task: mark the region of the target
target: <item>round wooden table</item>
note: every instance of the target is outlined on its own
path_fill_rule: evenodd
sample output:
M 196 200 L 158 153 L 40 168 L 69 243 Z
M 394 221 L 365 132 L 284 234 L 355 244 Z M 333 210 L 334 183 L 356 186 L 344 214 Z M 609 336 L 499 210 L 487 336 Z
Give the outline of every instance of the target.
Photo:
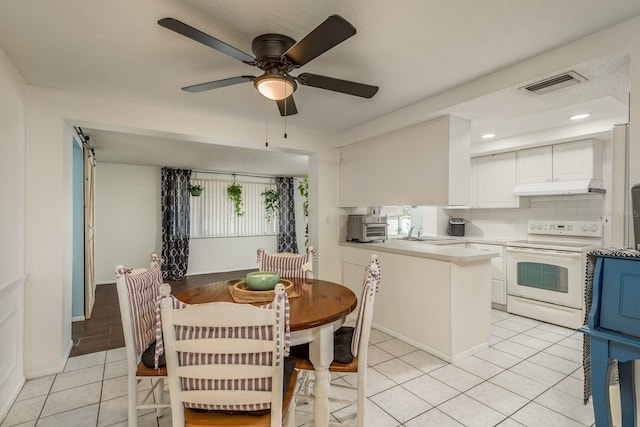
M 344 321 L 347 315 L 353 311 L 357 304 L 357 297 L 351 290 L 340 284 L 328 281 L 315 279 L 286 279 L 292 281 L 294 289 L 299 296 L 289 297 L 290 313 L 291 345 L 295 345 L 309 342 L 309 357 L 314 366 L 315 381 L 314 388 L 315 399 L 314 408 L 315 425 L 324 427 L 329 425 L 329 403 L 330 373 L 328 369 L 333 359 L 333 333 Z M 176 295 L 178 299 L 186 303 L 193 304 L 212 302 L 234 302 L 228 288 L 240 280 L 230 280 L 200 286 Z M 255 303 L 264 304 L 269 302 Z

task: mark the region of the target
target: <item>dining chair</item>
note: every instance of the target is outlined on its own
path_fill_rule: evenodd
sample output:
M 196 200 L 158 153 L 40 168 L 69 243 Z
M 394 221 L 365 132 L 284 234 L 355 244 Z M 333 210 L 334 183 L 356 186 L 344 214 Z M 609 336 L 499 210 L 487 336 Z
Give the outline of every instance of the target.
M 272 271 L 277 272 L 282 278 L 302 278 L 313 279 L 313 261 L 316 255 L 316 251 L 311 245 L 307 250 L 305 254 L 283 253 L 266 254 L 263 247 L 258 247 L 257 254 L 258 267 L 260 271 Z
M 295 425 L 295 388 L 297 381 L 294 359 L 284 357 L 288 347 L 288 300 L 283 284 L 276 284 L 274 301 L 266 306 L 258 307 L 248 304 L 221 302 L 187 305 L 170 296 L 167 289 L 162 289 L 161 312 L 163 338 L 166 357 L 172 412 L 172 426 L 261 426 L 278 427 Z
M 151 254 L 150 268 L 131 269 L 120 265 L 115 267 L 115 277 L 127 358 L 128 392 L 128 427 L 137 427 L 138 410 L 151 409 L 156 409 L 156 417 L 162 417 L 164 408 L 170 408 L 170 403 L 164 401 L 164 380 L 167 375 L 165 366 L 156 368 L 154 363 L 149 367 L 142 362 L 143 354 L 153 354 L 155 349 L 156 323 L 156 306 L 162 281 L 161 264 L 161 258 L 155 254 Z M 149 380 L 151 385 L 143 397 L 139 400 L 140 385 L 145 380 Z
M 380 285 L 381 277 L 380 264 L 376 254 L 372 254 L 368 265 L 365 270 L 364 278 L 357 320 L 354 328 L 344 327 L 339 328 L 333 336 L 340 337 L 348 333 L 353 333 L 351 340 L 345 344 L 334 338 L 334 358 L 339 353 L 343 359 L 342 363 L 334 359 L 329 368 L 330 372 L 342 374 L 356 374 L 357 383 L 355 387 L 347 385 L 332 383 L 331 387 L 354 390 L 356 399 L 329 397 L 330 402 L 355 404 L 357 408 L 357 427 L 364 427 L 365 392 L 367 377 L 367 362 L 368 346 L 372 320 L 375 297 Z M 296 356 L 296 368 L 302 373 L 299 396 L 303 400 L 309 400 L 313 398 L 313 394 L 311 390 L 312 381 L 309 374 L 314 368 L 308 357 L 298 357 L 292 348 L 292 355 Z M 343 355 L 350 351 L 352 357 L 347 358 Z

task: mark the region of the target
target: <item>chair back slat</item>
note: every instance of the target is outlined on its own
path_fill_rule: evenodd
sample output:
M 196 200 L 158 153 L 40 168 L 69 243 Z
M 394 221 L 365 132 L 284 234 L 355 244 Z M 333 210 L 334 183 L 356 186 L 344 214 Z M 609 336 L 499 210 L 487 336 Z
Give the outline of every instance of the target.
M 215 370 L 210 370 L 204 365 L 178 366 L 177 373 L 180 377 L 187 378 L 216 379 L 227 379 L 231 380 L 247 378 L 258 378 L 267 377 L 272 375 L 272 365 L 231 364 L 218 366 Z
M 254 340 L 241 338 L 237 339 L 233 338 L 206 338 L 204 339 L 189 339 L 176 342 L 176 351 L 183 352 L 217 354 L 240 354 L 246 351 L 247 346 L 251 341 L 251 346 L 255 353 L 276 351 L 276 345 L 274 341 L 266 341 L 255 339 Z
M 191 305 L 188 310 L 175 310 L 173 320 L 175 326 L 195 327 L 222 328 L 246 328 L 264 324 L 265 325 L 272 323 L 276 315 L 273 311 L 258 309 L 252 305 L 222 302 Z M 216 317 L 211 317 L 211 310 L 210 306 L 215 304 Z
M 191 402 L 195 405 L 199 405 L 206 407 L 210 402 L 214 401 L 219 403 L 219 405 L 225 405 L 231 408 L 237 407 L 237 402 L 262 402 L 266 404 L 271 403 L 271 391 L 233 390 L 198 390 L 196 391 L 184 391 L 179 393 L 181 400 Z M 250 410 L 257 410 L 255 409 L 247 409 Z

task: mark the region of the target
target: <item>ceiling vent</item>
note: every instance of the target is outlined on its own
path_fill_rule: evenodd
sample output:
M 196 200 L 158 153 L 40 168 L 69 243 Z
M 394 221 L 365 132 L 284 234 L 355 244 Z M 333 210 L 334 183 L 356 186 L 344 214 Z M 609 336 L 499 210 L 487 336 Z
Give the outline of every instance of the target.
M 520 88 L 537 95 L 543 94 L 579 83 L 588 80 L 574 71 L 570 71 L 565 73 L 548 78 L 528 85 Z

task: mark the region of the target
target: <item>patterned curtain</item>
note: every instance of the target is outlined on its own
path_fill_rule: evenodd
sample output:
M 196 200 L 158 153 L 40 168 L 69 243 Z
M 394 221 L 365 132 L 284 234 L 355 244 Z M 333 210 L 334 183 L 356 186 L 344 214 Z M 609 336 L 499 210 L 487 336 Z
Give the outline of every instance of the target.
M 276 177 L 276 183 L 279 200 L 279 224 L 278 237 L 277 252 L 283 252 L 298 253 L 296 237 L 295 212 L 294 207 L 294 183 L 292 177 Z
M 162 233 L 162 255 L 164 259 L 163 270 L 163 278 L 171 280 L 180 280 L 185 277 L 188 265 L 190 224 L 190 194 L 189 190 L 191 170 L 174 169 L 162 167 L 161 185 Z

